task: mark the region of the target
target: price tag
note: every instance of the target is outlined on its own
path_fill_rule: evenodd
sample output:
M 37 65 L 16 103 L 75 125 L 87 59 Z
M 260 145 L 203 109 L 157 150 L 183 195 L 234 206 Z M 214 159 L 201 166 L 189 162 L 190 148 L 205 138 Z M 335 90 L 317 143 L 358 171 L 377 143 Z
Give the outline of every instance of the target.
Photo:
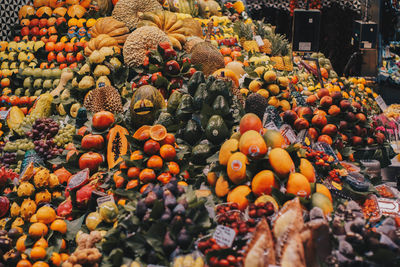
M 280 131 L 282 135 L 288 142 L 288 144 L 292 144 L 292 143 L 296 142 L 297 137 L 294 131 L 290 125 L 284 124 L 280 129 Z
M 233 229 L 222 225 L 218 225 L 213 235 L 213 237 L 216 241 L 218 245 L 222 246 L 231 247 L 235 237 L 236 233 Z
M 0 111 L 0 118 L 1 120 L 5 120 L 7 118 L 9 111 Z
M 387 108 L 387 106 L 385 102 L 381 96 L 379 94 L 375 99 L 375 100 L 380 108 L 381 108 L 382 111 L 385 111 Z
M 256 35 L 254 38 L 254 39 L 257 43 L 259 47 L 264 46 L 264 43 L 261 37 L 262 36 Z
M 399 202 L 395 200 L 383 198 L 378 198 L 378 204 L 379 208 L 384 215 L 400 215 L 400 209 Z
M 104 203 L 111 201 L 111 202 L 115 203 L 114 199 L 112 195 L 108 195 L 106 196 L 97 198 L 97 202 L 98 206 L 99 206 Z
M 311 49 L 311 42 L 299 42 L 299 50 L 302 51 L 310 51 Z
M 296 141 L 294 142 L 310 147 L 311 145 L 311 141 L 309 137 L 308 138 L 308 133 L 306 129 L 302 129 L 304 130 L 301 130 L 298 134 L 296 138 Z
M 277 127 L 273 121 L 271 121 L 267 123 L 263 126 L 269 130 L 274 130 L 279 131 L 278 127 Z
M 339 161 L 335 153 L 330 145 L 326 143 L 322 142 L 318 142 L 316 143 L 315 144 L 315 150 L 320 151 L 321 151 L 334 158 L 335 162 L 337 162 Z

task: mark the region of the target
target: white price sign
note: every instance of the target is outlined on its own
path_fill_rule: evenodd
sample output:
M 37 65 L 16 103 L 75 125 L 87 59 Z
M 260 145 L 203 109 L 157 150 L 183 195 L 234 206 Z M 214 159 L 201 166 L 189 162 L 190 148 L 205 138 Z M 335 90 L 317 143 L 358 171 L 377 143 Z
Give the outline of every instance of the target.
M 97 203 L 99 207 L 102 204 L 110 201 L 115 203 L 114 200 L 113 196 L 112 195 L 108 195 L 103 197 L 97 198 Z
M 271 121 L 265 124 L 265 128 L 267 128 L 269 130 L 275 130 L 279 131 L 278 127 L 277 127 L 273 121 Z
M 236 235 L 236 233 L 233 229 L 222 225 L 218 225 L 213 235 L 213 237 L 218 245 L 222 246 L 231 247 L 233 242 Z
M 381 96 L 379 94 L 375 99 L 378 105 L 381 109 L 383 111 L 385 111 L 387 108 L 387 106 L 385 102 Z
M 256 35 L 254 38 L 254 39 L 257 43 L 259 47 L 264 46 L 264 43 L 261 37 L 262 36 Z
M 283 136 L 288 140 L 290 144 L 296 142 L 297 137 L 294 131 L 290 125 L 285 124 L 281 127 L 280 131 L 282 135 Z

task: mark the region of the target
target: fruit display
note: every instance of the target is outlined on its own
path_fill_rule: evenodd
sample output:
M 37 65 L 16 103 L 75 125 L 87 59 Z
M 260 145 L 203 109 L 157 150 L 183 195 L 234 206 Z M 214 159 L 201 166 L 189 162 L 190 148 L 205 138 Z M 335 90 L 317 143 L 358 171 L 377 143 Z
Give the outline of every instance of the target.
M 362 77 L 338 77 L 329 59 L 319 52 L 307 57 L 293 54 L 286 36 L 275 33 L 275 26 L 251 19 L 242 1 L 220 3 L 216 1 L 50 0 L 35 0 L 20 8 L 18 24 L 12 26 L 11 41 L 0 41 L 0 266 L 124 266 L 129 267 L 152 266 L 308 266 L 399 265 L 398 233 L 400 229 L 398 194 L 392 184 L 373 177 L 371 165 L 389 166 L 395 155 L 392 145 L 398 141 L 398 106 L 393 104 L 385 111 L 375 83 Z

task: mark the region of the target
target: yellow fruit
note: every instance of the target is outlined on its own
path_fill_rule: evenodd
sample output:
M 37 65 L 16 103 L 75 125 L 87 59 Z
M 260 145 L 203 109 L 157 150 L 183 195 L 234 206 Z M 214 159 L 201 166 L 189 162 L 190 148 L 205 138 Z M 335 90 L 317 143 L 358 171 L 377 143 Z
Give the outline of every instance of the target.
M 236 139 L 230 139 L 226 141 L 225 141 L 221 147 L 220 151 L 219 152 L 219 163 L 222 165 L 226 166 L 231 155 L 238 150 L 239 145 L 239 141 Z
M 292 159 L 287 151 L 281 148 L 273 148 L 269 154 L 269 161 L 271 166 L 276 174 L 281 177 L 286 177 L 288 176 L 290 172 L 294 171 L 295 165 L 294 167 L 294 163 Z
M 259 197 L 255 200 L 254 204 L 255 202 L 256 206 L 257 204 L 262 203 L 271 202 L 274 206 L 275 210 L 279 210 L 279 206 L 275 199 L 272 196 L 268 195 L 263 195 Z
M 272 187 L 278 187 L 273 172 L 269 170 L 263 170 L 254 176 L 252 181 L 251 186 L 253 192 L 255 196 L 260 196 L 264 194 L 268 195 L 271 194 Z
M 43 223 L 45 224 L 49 224 L 55 220 L 56 218 L 56 213 L 54 209 L 48 206 L 43 206 L 37 210 L 36 215 L 38 221 Z
M 254 80 L 250 82 L 249 86 L 249 90 L 253 92 L 256 92 L 261 89 L 262 85 L 262 82 L 258 80 Z
M 310 183 L 315 183 L 316 179 L 315 169 L 314 168 L 312 164 L 307 159 L 303 158 L 301 158 L 299 169 L 300 173 L 304 175 Z
M 330 190 L 324 185 L 322 184 L 317 183 L 316 186 L 316 192 L 320 193 L 328 197 L 332 203 L 332 198 Z
M 267 152 L 267 146 L 262 136 L 257 131 L 253 130 L 249 130 L 245 132 L 244 132 L 241 137 L 239 143 L 239 150 L 245 155 L 247 155 L 254 158 L 259 158 L 264 156 Z
M 227 166 L 227 173 L 229 178 L 233 183 L 238 184 L 239 184 L 245 181 L 246 177 L 246 165 L 248 162 L 246 155 L 240 152 L 236 152 L 229 158 Z
M 245 88 L 241 88 L 240 91 L 241 94 L 245 96 L 247 96 L 249 92 L 249 90 Z
M 229 191 L 229 185 L 228 181 L 227 181 L 222 177 L 224 176 L 220 176 L 217 180 L 215 186 L 215 192 L 218 197 L 223 197 L 227 195 Z
M 329 198 L 325 195 L 317 192 L 312 195 L 311 200 L 312 204 L 314 207 L 318 207 L 322 209 L 325 215 L 329 214 L 333 212 L 333 207 L 332 203 Z
M 256 92 L 266 98 L 270 97 L 269 96 L 269 92 L 265 89 L 261 89 Z
M 288 180 L 287 185 L 287 193 L 290 193 L 296 195 L 296 196 L 305 197 L 309 196 L 311 193 L 311 187 L 309 182 L 305 176 L 300 173 L 291 173 Z
M 283 111 L 286 111 L 291 109 L 291 107 L 290 103 L 286 100 L 281 100 L 280 102 L 280 106 L 281 106 Z
M 233 190 L 228 193 L 227 200 L 229 202 L 237 203 L 239 207 L 240 210 L 244 210 L 247 206 L 249 202 L 247 198 L 247 195 L 251 193 L 251 189 L 246 185 L 240 185 L 236 187 Z
M 269 98 L 268 103 L 268 104 L 273 106 L 277 108 L 279 107 L 280 101 L 274 96 L 273 96 Z
M 260 66 L 255 69 L 254 70 L 257 74 L 260 78 L 261 77 L 265 71 L 267 69 L 263 66 Z
M 268 147 L 275 148 L 282 148 L 284 145 L 285 147 L 285 140 L 284 138 L 279 131 L 273 130 L 267 130 L 263 137 Z
M 207 183 L 212 186 L 214 186 L 217 180 L 217 176 L 215 172 L 208 172 L 207 175 Z
M 288 78 L 286 77 L 279 77 L 278 80 L 279 85 L 283 87 L 285 87 L 289 86 L 289 82 L 290 82 Z
M 270 83 L 274 82 L 275 80 L 276 82 L 277 77 L 276 73 L 273 71 L 267 71 L 266 73 L 265 71 L 264 78 L 263 76 L 265 82 Z
M 279 86 L 275 84 L 270 84 L 267 88 L 270 93 L 270 94 L 274 96 L 279 94 L 280 90 Z

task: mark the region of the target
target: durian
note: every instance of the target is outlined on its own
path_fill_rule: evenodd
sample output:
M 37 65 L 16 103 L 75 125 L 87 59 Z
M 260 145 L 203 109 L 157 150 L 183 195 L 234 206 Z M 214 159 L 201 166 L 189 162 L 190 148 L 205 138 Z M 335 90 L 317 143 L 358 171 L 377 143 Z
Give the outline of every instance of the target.
M 104 110 L 116 113 L 122 112 L 123 108 L 120 94 L 114 87 L 105 85 L 107 86 L 100 87 L 90 91 L 86 97 L 85 96 L 84 105 L 88 111 L 97 112 Z

